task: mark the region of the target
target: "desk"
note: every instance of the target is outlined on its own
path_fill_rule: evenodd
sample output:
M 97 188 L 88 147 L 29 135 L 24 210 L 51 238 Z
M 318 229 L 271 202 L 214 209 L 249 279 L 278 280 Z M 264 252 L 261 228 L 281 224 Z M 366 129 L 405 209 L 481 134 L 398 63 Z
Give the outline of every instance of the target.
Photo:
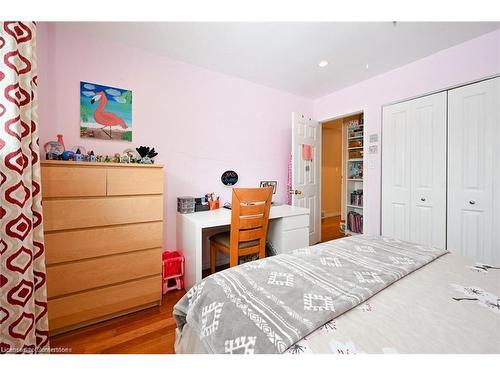
M 231 210 L 222 208 L 215 210 L 183 214 L 177 213 L 177 230 L 177 247 L 183 251 L 185 258 L 185 273 L 184 279 L 186 291 L 202 278 L 203 233 L 212 228 L 222 230 L 231 223 Z M 268 233 L 268 240 L 272 242 L 278 254 L 298 248 L 309 246 L 309 209 L 286 205 L 271 206 Z

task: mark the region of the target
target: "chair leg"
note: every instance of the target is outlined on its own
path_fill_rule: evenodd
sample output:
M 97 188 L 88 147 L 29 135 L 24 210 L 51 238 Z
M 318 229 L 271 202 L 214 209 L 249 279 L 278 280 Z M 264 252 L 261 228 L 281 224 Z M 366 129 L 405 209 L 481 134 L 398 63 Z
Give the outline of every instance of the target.
M 216 246 L 212 243 L 210 243 L 210 258 L 211 274 L 214 274 L 216 269 L 216 255 L 217 251 Z
M 239 255 L 237 250 L 235 251 L 231 249 L 230 250 L 229 254 L 230 262 L 230 267 L 234 267 L 238 265 Z
M 261 246 L 258 254 L 260 260 L 261 259 L 262 259 L 266 257 L 265 246 L 265 244 Z

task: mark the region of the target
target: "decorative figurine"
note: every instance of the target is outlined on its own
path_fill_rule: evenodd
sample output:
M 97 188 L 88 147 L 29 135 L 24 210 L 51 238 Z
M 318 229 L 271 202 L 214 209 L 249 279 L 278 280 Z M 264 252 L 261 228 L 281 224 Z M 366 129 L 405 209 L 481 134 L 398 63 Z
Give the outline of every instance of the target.
M 64 149 L 65 150 L 64 140 L 63 139 L 63 135 L 61 134 L 57 134 L 57 142 L 62 145 L 62 146 Z
M 72 151 L 76 154 L 79 153 L 83 155 L 87 154 L 87 152 L 84 146 L 79 145 L 75 145 L 71 150 Z
M 84 155 L 81 153 L 80 148 L 77 148 L 76 152 L 74 154 L 74 160 L 78 162 L 84 161 Z
M 127 154 L 123 154 L 121 157 L 121 158 L 120 162 L 123 163 L 130 163 L 130 158 Z
M 153 164 L 153 160 L 148 156 L 143 156 L 145 157 L 142 157 L 139 161 L 140 164 Z
M 59 154 L 52 152 L 47 152 L 46 155 L 46 160 L 59 160 L 60 158 L 60 154 Z
M 150 149 L 152 148 L 145 146 L 141 146 L 137 148 L 136 149 L 140 156 L 140 159 L 137 161 L 142 164 L 153 164 L 154 162 L 153 158 L 158 155 L 154 148 Z
M 76 154 L 72 151 L 64 151 L 61 155 L 61 159 L 64 160 L 68 161 L 70 160 L 74 160 L 74 155 Z
M 124 150 L 123 153 L 124 154 L 128 155 L 130 162 L 131 163 L 136 163 L 140 158 L 140 157 L 137 151 L 131 148 L 128 148 Z
M 57 136 L 57 141 L 50 141 L 46 143 L 45 142 L 44 148 L 46 155 L 46 159 L 51 160 L 56 160 L 61 158 L 61 156 L 65 150 L 64 141 L 63 142 L 63 137 L 60 133 Z

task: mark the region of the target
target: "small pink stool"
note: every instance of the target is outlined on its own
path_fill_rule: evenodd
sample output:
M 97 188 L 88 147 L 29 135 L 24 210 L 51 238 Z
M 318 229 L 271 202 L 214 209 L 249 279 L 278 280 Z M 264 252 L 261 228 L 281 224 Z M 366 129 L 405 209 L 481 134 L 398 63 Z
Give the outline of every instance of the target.
M 181 252 L 177 251 L 169 251 L 165 250 L 162 255 L 163 263 L 163 294 L 165 294 L 169 291 L 174 290 L 180 290 L 184 288 L 183 276 L 184 272 L 184 257 Z M 171 286 L 169 286 L 169 280 L 173 280 L 173 282 L 170 282 Z

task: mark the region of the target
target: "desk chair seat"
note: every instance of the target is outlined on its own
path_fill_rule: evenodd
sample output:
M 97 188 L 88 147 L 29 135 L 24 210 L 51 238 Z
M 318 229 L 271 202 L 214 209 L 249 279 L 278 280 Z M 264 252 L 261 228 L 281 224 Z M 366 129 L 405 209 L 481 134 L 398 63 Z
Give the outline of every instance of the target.
M 223 232 L 225 233 L 220 233 L 215 235 L 210 238 L 210 240 L 218 244 L 219 245 L 228 249 L 230 248 L 230 232 Z M 239 242 L 239 249 L 243 249 L 256 246 L 259 244 L 259 240 L 255 240 L 251 241 Z
M 210 254 L 211 272 L 215 274 L 216 262 L 216 254 L 219 251 L 229 254 L 230 262 L 230 268 L 239 264 L 239 257 L 254 254 L 258 254 L 258 258 L 264 258 L 267 232 L 272 194 L 272 187 L 267 188 L 243 189 L 233 189 L 232 195 L 231 228 L 230 232 L 220 233 L 210 237 Z

